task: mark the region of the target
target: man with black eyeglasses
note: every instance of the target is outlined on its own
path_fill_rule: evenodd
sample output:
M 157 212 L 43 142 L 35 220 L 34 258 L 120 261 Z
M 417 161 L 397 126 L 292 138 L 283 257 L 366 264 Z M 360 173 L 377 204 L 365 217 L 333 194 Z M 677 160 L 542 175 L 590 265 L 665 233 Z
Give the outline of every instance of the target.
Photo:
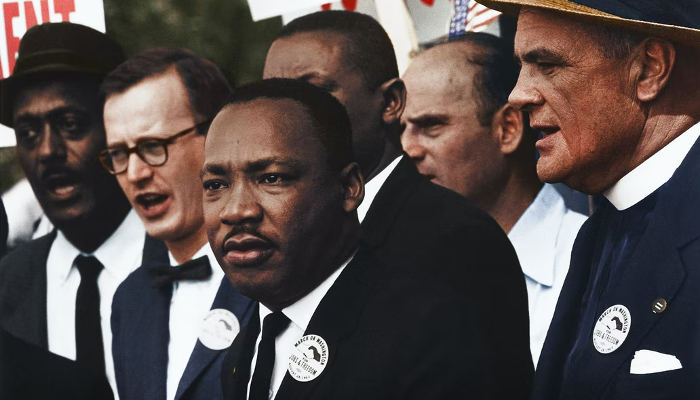
M 100 154 L 100 160 L 107 171 L 114 174 L 145 226 L 149 236 L 163 241 L 168 246 L 160 255 L 149 260 L 127 278 L 116 293 L 112 311 L 113 348 L 118 391 L 121 398 L 157 400 L 222 398 L 219 374 L 226 349 L 253 312 L 254 303 L 233 288 L 218 265 L 207 239 L 202 208 L 203 190 L 199 174 L 204 161 L 204 142 L 209 123 L 224 103 L 231 89 L 216 65 L 186 50 L 175 48 L 158 48 L 145 51 L 132 57 L 105 78 L 102 88 L 107 146 Z
M 104 76 L 126 59 L 121 47 L 106 35 L 87 27 L 69 23 L 47 23 L 30 28 L 21 41 L 13 75 L 0 82 L 0 122 L 15 129 L 17 143 L 16 154 L 27 178 L 45 213 L 56 229 L 48 235 L 18 247 L 4 257 L 0 265 L 0 326 L 9 334 L 41 351 L 54 353 L 66 359 L 66 365 L 76 365 L 77 382 L 90 382 L 92 374 L 115 387 L 111 348 L 110 316 L 112 299 L 119 284 L 141 264 L 145 233 L 143 226 L 131 208 L 116 180 L 99 165 L 98 154 L 106 146 L 99 96 L 99 87 Z M 22 398 L 30 393 L 50 392 L 58 371 L 41 361 L 36 361 L 37 375 L 43 377 L 29 383 L 7 398 Z

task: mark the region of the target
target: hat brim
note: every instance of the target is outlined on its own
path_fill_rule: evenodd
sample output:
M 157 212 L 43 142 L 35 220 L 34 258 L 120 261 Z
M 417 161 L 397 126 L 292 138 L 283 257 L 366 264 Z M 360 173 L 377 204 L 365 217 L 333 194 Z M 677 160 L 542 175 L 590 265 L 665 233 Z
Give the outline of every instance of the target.
M 475 0 L 485 6 L 511 16 L 517 17 L 522 6 L 539 8 L 562 12 L 570 15 L 616 27 L 641 33 L 675 42 L 679 42 L 695 46 L 700 46 L 700 30 L 691 28 L 629 19 L 623 18 L 566 0 Z

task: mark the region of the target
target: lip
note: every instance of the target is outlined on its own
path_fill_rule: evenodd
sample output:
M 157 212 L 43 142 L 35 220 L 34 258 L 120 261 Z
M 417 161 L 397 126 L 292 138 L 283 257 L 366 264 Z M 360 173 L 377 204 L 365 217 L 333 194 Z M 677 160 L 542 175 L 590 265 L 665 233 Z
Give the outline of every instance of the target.
M 41 179 L 46 192 L 51 200 L 61 202 L 73 199 L 79 196 L 82 192 L 83 186 L 78 177 L 77 174 L 67 170 L 54 170 L 45 171 L 41 176 Z
M 248 267 L 258 265 L 270 258 L 274 252 L 274 248 L 270 242 L 256 236 L 248 234 L 242 234 L 231 237 L 224 242 L 223 251 L 224 258 L 228 263 L 232 265 Z
M 152 192 L 139 194 L 135 198 L 134 205 L 142 216 L 147 219 L 155 219 L 164 215 L 172 202 L 172 198 L 168 195 Z
M 561 132 L 560 127 L 553 125 L 536 124 L 532 124 L 531 128 L 542 133 L 542 138 L 536 142 L 536 146 L 537 150 L 541 152 L 545 150 L 549 147 L 551 142 L 554 138 L 557 135 Z

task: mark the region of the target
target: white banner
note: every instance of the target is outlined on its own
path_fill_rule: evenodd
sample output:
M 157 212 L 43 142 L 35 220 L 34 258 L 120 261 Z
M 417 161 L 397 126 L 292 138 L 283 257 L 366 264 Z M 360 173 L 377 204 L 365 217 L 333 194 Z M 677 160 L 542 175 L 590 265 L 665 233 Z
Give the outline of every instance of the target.
M 294 12 L 298 10 L 321 5 L 328 2 L 328 0 L 247 0 L 249 5 L 253 21 L 257 21 L 268 18 Z

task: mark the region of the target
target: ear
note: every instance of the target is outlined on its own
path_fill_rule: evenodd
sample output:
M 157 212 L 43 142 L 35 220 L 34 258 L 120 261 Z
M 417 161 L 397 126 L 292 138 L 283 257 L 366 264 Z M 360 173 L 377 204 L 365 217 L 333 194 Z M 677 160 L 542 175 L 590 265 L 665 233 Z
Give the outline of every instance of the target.
M 512 105 L 506 104 L 497 111 L 494 116 L 492 122 L 492 129 L 494 137 L 503 155 L 508 155 L 516 152 L 522 142 L 524 133 L 523 115 L 521 111 L 516 110 Z
M 348 213 L 356 210 L 364 199 L 364 179 L 360 171 L 358 164 L 353 162 L 347 165 L 341 172 L 341 180 L 343 187 L 343 208 Z
M 637 81 L 636 94 L 639 101 L 644 102 L 648 102 L 657 98 L 668 82 L 676 60 L 676 52 L 674 46 L 668 42 L 658 39 L 651 38 L 645 40 L 640 47 L 643 52 L 639 59 L 641 63 L 641 70 Z
M 384 123 L 391 125 L 399 121 L 405 107 L 406 99 L 406 89 L 402 80 L 398 78 L 395 78 L 384 83 L 380 88 L 382 93 L 383 100 L 382 115 Z

